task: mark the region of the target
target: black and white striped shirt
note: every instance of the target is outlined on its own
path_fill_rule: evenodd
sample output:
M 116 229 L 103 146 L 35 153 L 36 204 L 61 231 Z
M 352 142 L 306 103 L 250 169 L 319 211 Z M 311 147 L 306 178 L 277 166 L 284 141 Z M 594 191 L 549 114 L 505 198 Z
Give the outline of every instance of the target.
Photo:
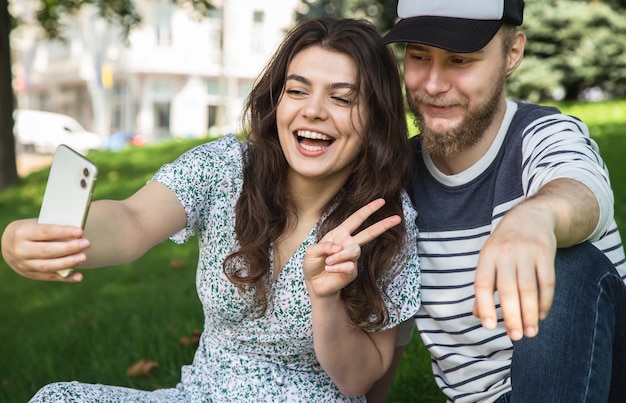
M 418 248 L 421 260 L 422 302 L 417 318 L 419 332 L 433 359 L 433 371 L 437 382 L 449 399 L 458 402 L 490 401 L 510 389 L 510 366 L 512 354 L 512 345 L 501 320 L 495 331 L 486 331 L 473 315 L 475 270 L 479 251 L 498 222 L 509 209 L 536 192 L 544 183 L 557 178 L 574 178 L 586 184 L 595 194 L 600 204 L 601 214 L 599 224 L 589 239 L 615 264 L 622 278 L 626 280 L 626 266 L 624 251 L 613 215 L 613 196 L 606 168 L 595 143 L 589 136 L 588 129 L 580 120 L 561 114 L 558 109 L 508 101 L 506 114 L 499 133 L 485 156 L 470 168 L 456 175 L 448 176 L 437 170 L 428 156 L 419 150 L 418 139 L 414 140 L 419 156 L 417 170 L 409 193 L 418 212 Z

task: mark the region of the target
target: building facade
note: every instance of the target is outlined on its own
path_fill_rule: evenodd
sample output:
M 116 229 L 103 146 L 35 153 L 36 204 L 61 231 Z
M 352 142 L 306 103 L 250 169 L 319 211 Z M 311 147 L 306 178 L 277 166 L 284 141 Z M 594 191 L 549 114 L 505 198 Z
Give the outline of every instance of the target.
M 84 6 L 79 14 L 67 19 L 64 34 L 66 41 L 41 39 L 41 30 L 33 24 L 23 24 L 12 33 L 14 83 L 18 108 L 43 110 L 67 114 L 75 118 L 90 130 L 102 134 L 123 130 L 139 132 L 151 140 L 166 137 L 195 137 L 238 130 L 242 106 L 255 79 L 287 31 L 294 23 L 298 0 L 214 0 L 215 9 L 208 18 L 200 18 L 190 10 L 175 5 L 169 0 L 135 0 L 143 25 L 132 30 L 125 42 L 119 28 L 106 23 L 99 15 L 96 7 Z M 25 0 L 13 8 L 12 13 L 26 21 L 36 1 Z

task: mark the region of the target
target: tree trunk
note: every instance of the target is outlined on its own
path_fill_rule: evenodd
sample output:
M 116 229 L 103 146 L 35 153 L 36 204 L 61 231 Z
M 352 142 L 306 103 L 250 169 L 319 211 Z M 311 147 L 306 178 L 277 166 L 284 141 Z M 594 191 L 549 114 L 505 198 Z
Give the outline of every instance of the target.
M 11 28 L 8 7 L 8 0 L 0 0 L 0 191 L 18 182 L 19 178 L 17 172 L 15 145 L 15 141 L 13 131 L 14 122 L 13 118 L 14 104 L 14 95 L 12 85 L 11 62 L 10 35 Z

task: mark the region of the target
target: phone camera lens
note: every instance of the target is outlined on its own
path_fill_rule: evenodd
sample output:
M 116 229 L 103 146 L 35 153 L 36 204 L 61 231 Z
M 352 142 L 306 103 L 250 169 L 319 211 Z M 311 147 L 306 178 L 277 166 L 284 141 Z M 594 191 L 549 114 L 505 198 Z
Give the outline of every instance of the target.
M 88 168 L 84 168 L 83 170 L 83 174 L 86 178 L 87 177 L 89 176 L 89 172 Z
M 85 179 L 81 179 L 80 184 L 83 189 L 87 187 L 87 183 Z

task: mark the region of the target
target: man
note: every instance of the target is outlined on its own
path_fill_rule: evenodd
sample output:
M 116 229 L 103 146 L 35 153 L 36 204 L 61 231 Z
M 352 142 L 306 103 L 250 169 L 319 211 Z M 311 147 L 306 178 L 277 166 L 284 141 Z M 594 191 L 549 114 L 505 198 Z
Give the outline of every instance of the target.
M 428 0 L 398 0 L 399 21 L 386 36 L 383 43 L 404 42 L 404 74 L 408 102 L 421 133 L 415 138 L 417 165 L 410 191 L 418 216 L 423 303 L 416 319 L 419 332 L 432 357 L 434 378 L 445 395 L 456 402 L 577 402 L 626 401 L 624 382 L 626 378 L 626 265 L 622 244 L 613 215 L 613 196 L 606 168 L 585 124 L 552 108 L 509 101 L 505 95 L 505 82 L 521 63 L 527 37 L 516 28 L 522 24 L 524 0 L 449 0 L 437 2 Z

